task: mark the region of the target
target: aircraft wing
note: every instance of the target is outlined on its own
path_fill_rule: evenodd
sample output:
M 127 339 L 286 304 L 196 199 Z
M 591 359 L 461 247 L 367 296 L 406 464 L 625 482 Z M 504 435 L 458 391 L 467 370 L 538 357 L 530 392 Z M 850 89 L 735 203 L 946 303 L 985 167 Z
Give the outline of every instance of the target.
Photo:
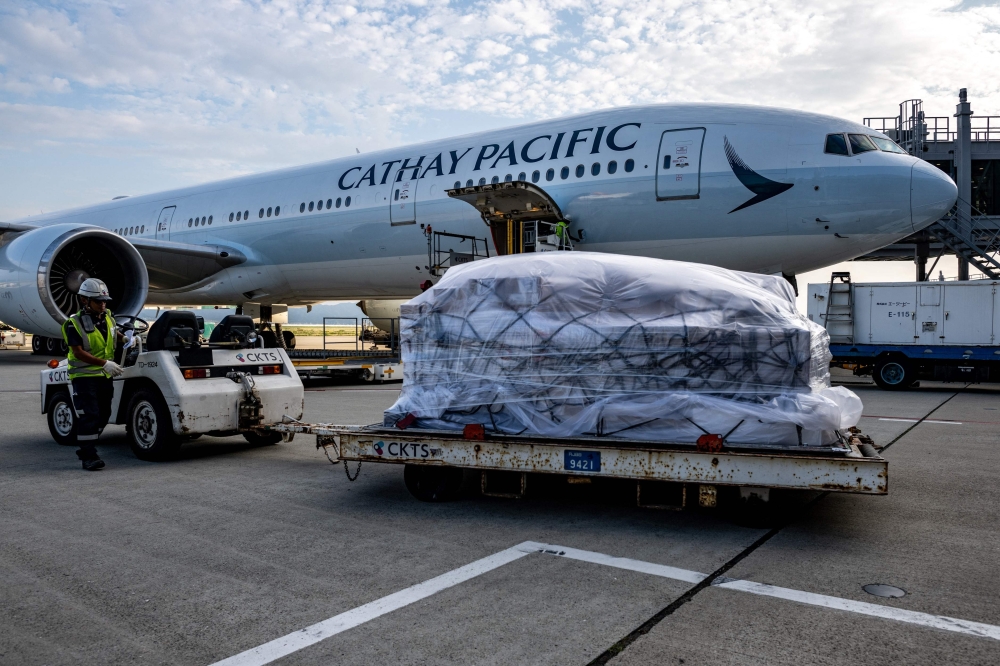
M 13 233 L 27 231 L 37 228 L 36 225 L 30 225 L 5 222 L 0 222 L 0 235 L 9 232 Z
M 193 284 L 216 273 L 223 269 L 243 263 L 248 259 L 241 251 L 224 245 L 210 244 L 199 245 L 147 238 L 130 238 L 129 240 L 136 248 L 145 261 L 149 277 L 150 287 L 154 289 L 174 289 Z
M 219 244 L 190 244 L 151 238 L 126 238 L 139 252 L 145 262 L 151 288 L 164 290 L 181 288 L 198 282 L 226 268 L 243 263 L 247 260 L 245 254 L 237 249 Z M 33 231 L 41 226 L 21 223 L 0 222 L 0 236 L 6 233 L 19 233 Z

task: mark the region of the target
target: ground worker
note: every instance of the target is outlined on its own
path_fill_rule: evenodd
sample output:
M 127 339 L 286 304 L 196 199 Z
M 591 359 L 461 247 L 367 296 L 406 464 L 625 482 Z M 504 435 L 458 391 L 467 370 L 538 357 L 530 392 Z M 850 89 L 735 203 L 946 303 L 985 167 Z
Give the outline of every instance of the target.
M 77 419 L 77 439 L 80 449 L 76 452 L 84 470 L 97 471 L 106 465 L 97 455 L 96 442 L 110 418 L 113 389 L 111 378 L 122 374 L 123 368 L 113 361 L 117 340 L 124 339 L 106 305 L 111 298 L 106 284 L 99 279 L 89 278 L 83 281 L 78 291 L 81 309 L 62 325 L 63 338 L 68 348 L 68 375 L 72 385 L 74 406 Z
M 559 249 L 567 249 L 570 245 L 569 241 L 571 237 L 569 234 L 569 223 L 563 220 L 559 220 L 555 227 L 555 234 L 559 242 L 558 245 Z

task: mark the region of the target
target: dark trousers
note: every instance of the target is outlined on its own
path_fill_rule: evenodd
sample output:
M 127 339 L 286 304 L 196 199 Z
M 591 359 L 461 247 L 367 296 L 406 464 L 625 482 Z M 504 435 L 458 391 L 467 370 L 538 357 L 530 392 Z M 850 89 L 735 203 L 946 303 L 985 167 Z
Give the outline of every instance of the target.
M 81 377 L 72 380 L 73 398 L 77 421 L 76 431 L 79 448 L 77 455 L 82 460 L 97 459 L 96 443 L 100 434 L 110 419 L 113 394 L 113 384 L 111 378 L 101 377 Z

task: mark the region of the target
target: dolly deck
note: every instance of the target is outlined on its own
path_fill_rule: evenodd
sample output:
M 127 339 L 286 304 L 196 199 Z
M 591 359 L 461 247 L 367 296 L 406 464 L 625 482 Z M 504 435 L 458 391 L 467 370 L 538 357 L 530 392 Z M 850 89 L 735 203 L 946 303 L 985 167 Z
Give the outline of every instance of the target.
M 577 477 L 596 477 L 769 489 L 773 488 L 815 490 L 880 495 L 888 493 L 888 464 L 861 433 L 845 433 L 845 442 L 838 448 L 745 448 L 727 445 L 716 451 L 700 450 L 694 443 L 658 442 L 602 437 L 558 438 L 494 434 L 473 430 L 471 437 L 460 431 L 388 428 L 380 426 L 346 426 L 287 422 L 273 425 L 267 429 L 288 433 L 304 433 L 317 435 L 317 446 L 335 450 L 337 460 L 502 472 L 558 474 Z

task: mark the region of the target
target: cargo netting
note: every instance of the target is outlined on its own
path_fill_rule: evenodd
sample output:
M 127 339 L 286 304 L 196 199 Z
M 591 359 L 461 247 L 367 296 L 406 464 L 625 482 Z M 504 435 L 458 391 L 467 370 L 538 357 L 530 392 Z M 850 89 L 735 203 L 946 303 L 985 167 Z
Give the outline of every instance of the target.
M 483 424 L 487 431 L 554 437 L 603 436 L 655 441 L 694 442 L 703 434 L 723 435 L 727 443 L 770 446 L 831 446 L 841 441 L 836 431 L 858 423 L 862 402 L 847 388 L 829 386 L 829 339 L 825 329 L 797 313 L 792 287 L 783 278 L 738 272 L 701 264 L 583 252 L 551 252 L 500 257 L 451 268 L 437 285 L 402 306 L 400 324 L 404 382 L 399 399 L 385 414 L 384 425 L 393 425 L 412 414 L 412 427 L 461 430 L 466 424 Z

